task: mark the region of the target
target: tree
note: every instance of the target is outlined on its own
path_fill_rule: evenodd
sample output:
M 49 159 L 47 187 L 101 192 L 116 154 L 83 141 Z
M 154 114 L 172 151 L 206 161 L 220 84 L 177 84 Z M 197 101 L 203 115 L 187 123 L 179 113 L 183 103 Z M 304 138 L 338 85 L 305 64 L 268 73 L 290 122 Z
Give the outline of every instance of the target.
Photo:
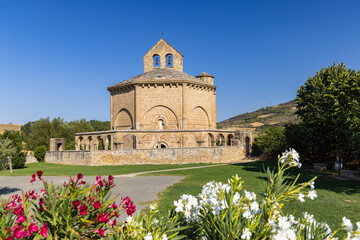
M 264 133 L 255 138 L 255 139 L 252 145 L 252 155 L 255 156 L 263 155 L 268 158 L 275 158 L 284 151 L 287 147 L 287 142 L 286 140 L 284 127 L 271 127 L 266 129 Z
M 6 168 L 8 163 L 8 159 L 9 155 L 11 157 L 16 151 L 15 147 L 12 146 L 12 142 L 10 139 L 4 138 L 6 139 L 0 139 L 0 170 L 2 170 Z
M 333 161 L 340 158 L 347 161 L 354 157 L 354 152 L 351 146 L 355 135 L 360 133 L 360 73 L 351 69 L 347 69 L 343 63 L 321 69 L 321 71 L 317 72 L 314 77 L 309 77 L 304 86 L 299 88 L 296 100 L 298 110 L 296 112 L 303 122 L 303 126 L 309 131 L 308 140 L 308 145 L 313 155 L 312 157 L 317 159 L 317 161 Z
M 11 130 L 13 131 L 5 131 L 1 136 L 0 134 L 0 139 L 9 139 L 11 142 L 11 146 L 15 149 L 13 153 L 10 155 L 13 169 L 20 168 L 24 167 L 26 159 L 27 152 L 24 151 L 23 144 L 23 138 L 20 133 L 19 131 L 15 131 Z

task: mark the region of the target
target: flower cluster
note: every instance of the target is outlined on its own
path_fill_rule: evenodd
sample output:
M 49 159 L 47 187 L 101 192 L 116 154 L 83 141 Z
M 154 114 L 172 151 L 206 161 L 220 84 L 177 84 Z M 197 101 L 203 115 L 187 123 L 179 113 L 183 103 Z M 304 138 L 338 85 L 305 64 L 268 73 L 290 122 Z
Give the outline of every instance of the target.
M 74 236 L 78 239 L 95 239 L 105 236 L 108 230 L 116 226 L 116 219 L 125 212 L 130 215 L 134 213 L 136 209 L 134 204 L 129 197 L 122 199 L 119 207 L 115 202 L 116 197 L 110 200 L 111 194 L 111 188 L 115 186 L 113 175 L 106 178 L 96 177 L 96 182 L 92 185 L 87 184 L 83 179 L 83 175 L 79 174 L 74 178 L 70 176 L 70 180 L 61 186 L 55 186 L 42 178 L 43 173 L 40 171 L 32 175 L 31 183 L 38 180 L 43 182 L 44 186 L 40 195 L 33 190 L 23 194 L 24 202 L 19 195 L 13 195 L 11 199 L 0 204 L 0 239 L 22 239 L 47 238 L 68 239 Z
M 291 148 L 290 149 L 285 151 L 282 155 L 280 159 L 280 163 L 284 165 L 287 164 L 291 166 L 298 166 L 296 167 L 301 168 L 302 164 L 300 162 L 300 157 L 298 153 L 295 149 Z
M 30 200 L 35 201 L 38 196 L 34 191 L 30 191 L 24 194 L 25 201 L 17 194 L 12 196 L 8 201 L 0 202 L 0 222 L 2 222 L 0 229 L 4 226 L 4 231 L 0 231 L 0 235 L 1 239 L 11 240 L 16 239 L 28 238 L 36 236 L 43 236 L 45 239 L 48 235 L 48 228 L 46 223 L 39 227 L 36 221 L 34 216 L 29 214 L 29 206 L 27 206 L 27 201 Z

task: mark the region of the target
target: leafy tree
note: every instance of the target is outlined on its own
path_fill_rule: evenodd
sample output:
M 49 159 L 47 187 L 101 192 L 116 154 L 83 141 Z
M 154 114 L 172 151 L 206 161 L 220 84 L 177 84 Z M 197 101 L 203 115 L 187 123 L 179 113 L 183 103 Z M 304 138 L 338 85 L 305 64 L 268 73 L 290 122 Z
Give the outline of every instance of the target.
M 351 69 L 347 69 L 343 63 L 321 69 L 314 77 L 309 77 L 304 86 L 299 88 L 296 100 L 298 109 L 296 113 L 301 118 L 303 126 L 308 130 L 307 140 L 309 150 L 316 161 L 329 161 L 333 162 L 336 158 L 341 158 L 346 162 L 354 157 L 354 149 L 352 149 L 353 142 L 355 138 L 354 136 L 360 133 L 360 72 Z
M 8 157 L 13 155 L 16 151 L 15 147 L 12 145 L 12 141 L 10 139 L 4 138 L 6 139 L 0 139 L 0 170 L 2 170 L 6 168 L 8 164 Z
M 267 129 L 266 129 L 264 133 L 255 138 L 255 139 L 252 145 L 252 155 L 255 156 L 263 155 L 265 157 L 271 158 L 275 158 L 284 151 L 287 147 L 287 143 L 285 135 L 285 131 L 284 127 L 271 127 Z
M 43 162 L 45 161 L 45 157 L 47 149 L 45 145 L 41 145 L 43 146 L 36 147 L 35 151 L 34 152 L 34 156 L 37 160 L 39 162 Z
M 105 122 L 101 121 L 95 120 L 90 120 L 89 122 L 91 126 L 92 126 L 94 131 L 103 131 L 110 130 L 110 122 L 108 121 L 103 121 Z
M 24 167 L 26 159 L 27 152 L 24 151 L 23 144 L 23 139 L 19 131 L 5 131 L 1 136 L 0 134 L 0 139 L 9 139 L 11 142 L 11 146 L 16 150 L 9 156 L 11 157 L 12 167 L 13 169 L 20 168 Z

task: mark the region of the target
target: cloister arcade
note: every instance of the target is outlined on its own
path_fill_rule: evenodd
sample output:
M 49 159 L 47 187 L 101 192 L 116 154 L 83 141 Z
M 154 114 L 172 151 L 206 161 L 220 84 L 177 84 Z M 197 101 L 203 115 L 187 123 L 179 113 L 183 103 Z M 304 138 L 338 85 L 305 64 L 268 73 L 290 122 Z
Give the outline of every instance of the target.
M 212 130 L 208 131 L 200 130 L 161 130 L 113 130 L 111 131 L 80 133 L 76 134 L 75 138 L 76 146 L 75 145 L 76 150 L 92 151 L 107 150 L 119 150 L 140 149 L 163 148 L 183 148 L 206 147 L 221 147 L 238 145 L 243 144 L 249 146 L 245 149 L 249 149 L 252 139 L 252 133 L 239 133 L 239 131 L 227 130 Z

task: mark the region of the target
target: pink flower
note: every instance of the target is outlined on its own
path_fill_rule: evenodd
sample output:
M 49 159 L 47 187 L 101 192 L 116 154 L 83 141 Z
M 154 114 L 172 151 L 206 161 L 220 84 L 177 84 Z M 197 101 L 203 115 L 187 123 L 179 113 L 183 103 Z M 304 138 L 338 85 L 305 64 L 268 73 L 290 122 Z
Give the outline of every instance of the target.
M 101 204 L 99 199 L 98 201 L 93 204 L 94 208 L 97 209 L 101 207 Z
M 32 176 L 32 180 L 29 182 L 32 183 L 36 180 L 36 175 L 34 173 Z
M 46 194 L 46 190 L 45 189 L 41 189 L 41 193 L 42 195 Z
M 72 202 L 72 203 L 74 207 L 78 207 L 80 203 L 79 200 L 76 200 Z
M 84 216 L 88 213 L 87 212 L 88 207 L 86 205 L 82 204 L 79 208 L 80 214 Z
M 15 231 L 13 235 L 15 236 L 15 238 L 19 239 L 23 238 L 23 236 L 25 232 L 23 231 L 18 230 L 20 231 Z
M 102 187 L 103 186 L 103 182 L 101 180 L 101 176 L 97 176 L 96 178 L 96 182 L 95 185 Z
M 112 226 L 116 225 L 116 219 L 114 219 L 114 220 L 109 222 L 110 225 Z
M 115 178 L 111 175 L 109 175 L 108 180 L 111 181 Z
M 25 221 L 25 219 L 24 215 L 20 215 L 17 219 L 18 220 L 16 220 L 18 224 L 20 224 Z
M 40 229 L 40 234 L 45 238 L 47 238 L 48 234 L 48 232 L 47 234 L 48 230 L 47 223 L 45 223 Z
M 42 171 L 37 171 L 37 173 L 36 173 L 39 179 L 40 181 L 41 179 L 41 177 L 43 173 Z
M 96 233 L 98 233 L 102 236 L 104 236 L 105 230 L 103 229 L 98 229 L 97 228 Z
M 83 178 L 83 176 L 80 172 L 77 176 L 77 181 L 78 181 Z
M 38 231 L 38 227 L 34 224 L 36 223 L 31 223 L 28 229 L 28 230 L 30 233 L 37 232 Z
M 103 213 L 105 214 L 99 216 L 98 221 L 99 219 L 99 222 L 103 223 L 107 223 L 109 220 L 109 215 L 107 213 Z

